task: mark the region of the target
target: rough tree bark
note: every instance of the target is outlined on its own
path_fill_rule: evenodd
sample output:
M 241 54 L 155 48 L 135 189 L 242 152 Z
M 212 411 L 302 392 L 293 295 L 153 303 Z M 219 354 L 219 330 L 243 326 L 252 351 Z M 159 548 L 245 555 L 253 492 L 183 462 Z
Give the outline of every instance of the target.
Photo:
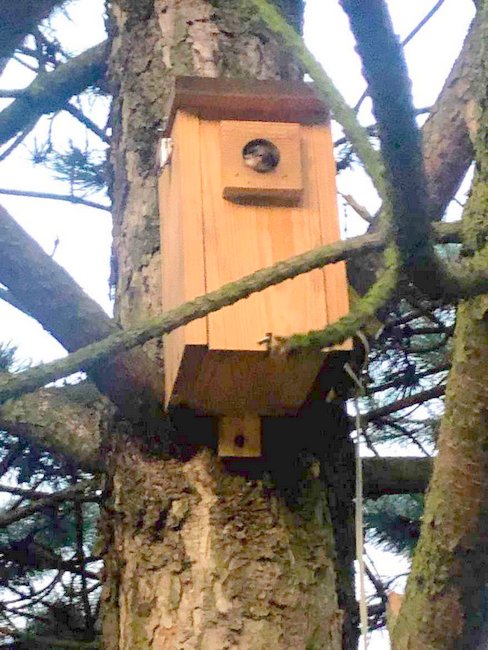
M 407 650 L 420 647 L 429 650 L 483 649 L 487 647 L 488 626 L 486 606 L 488 535 L 488 387 L 486 380 L 486 366 L 488 358 L 488 296 L 484 295 L 461 303 L 458 307 L 452 366 L 446 392 L 446 409 L 440 429 L 438 451 L 427 498 L 421 534 L 405 596 L 397 621 L 392 621 L 392 637 L 394 650 Z M 488 265 L 487 224 L 488 192 L 488 6 L 486 0 L 480 12 L 484 36 L 481 51 L 478 105 L 475 112 L 479 122 L 476 144 L 476 171 L 473 186 L 463 220 L 465 256 L 473 256 L 480 268 Z
M 265 422 L 266 461 L 258 465 L 222 463 L 215 457 L 215 435 L 212 421 L 182 411 L 176 420 L 177 433 L 172 435 L 153 418 L 136 430 L 109 438 L 109 496 L 104 534 L 106 541 L 106 579 L 103 597 L 104 638 L 107 650 L 177 648 L 277 648 L 355 648 L 356 634 L 349 615 L 342 633 L 342 608 L 354 609 L 351 576 L 353 542 L 351 524 L 353 457 L 342 407 L 331 405 L 317 416 L 310 404 L 299 418 Z M 110 72 L 114 97 L 112 117 L 113 132 L 114 280 L 116 287 L 116 315 L 124 328 L 160 311 L 159 220 L 156 191 L 156 147 L 165 116 L 165 105 L 174 74 L 263 78 L 298 78 L 299 69 L 271 35 L 242 3 L 234 0 L 223 3 L 198 0 L 118 0 L 112 3 Z M 335 432 L 329 449 L 334 460 L 318 474 L 312 450 L 304 451 L 303 438 L 317 439 L 327 427 Z M 303 7 L 300 0 L 281 0 L 280 7 L 296 27 L 300 28 Z M 339 552 L 336 556 L 332 520 L 341 522 Z M 159 360 L 160 348 L 157 342 L 145 347 L 147 353 Z M 292 441 L 284 451 L 283 439 Z M 327 499 L 326 482 L 332 485 Z

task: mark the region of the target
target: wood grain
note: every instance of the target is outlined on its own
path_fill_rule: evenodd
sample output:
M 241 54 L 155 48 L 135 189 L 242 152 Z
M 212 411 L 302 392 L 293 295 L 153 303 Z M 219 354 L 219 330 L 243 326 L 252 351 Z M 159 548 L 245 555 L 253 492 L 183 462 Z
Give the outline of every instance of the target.
M 312 84 L 299 81 L 254 80 L 219 78 L 177 77 L 168 104 L 168 118 L 165 135 L 169 136 L 172 131 L 173 122 L 178 111 L 186 111 L 208 120 L 246 120 L 271 121 L 307 124 L 324 123 L 328 120 L 328 107 L 316 96 Z
M 303 194 L 303 182 L 300 149 L 300 126 L 296 124 L 244 121 L 226 121 L 220 121 L 220 140 L 221 162 L 222 194 L 224 198 L 244 204 L 286 206 L 299 204 Z M 247 166 L 243 161 L 242 151 L 246 144 L 255 139 L 263 139 L 271 141 L 280 151 L 280 160 L 278 166 L 268 173 L 259 173 Z
M 160 178 L 159 189 L 161 228 L 162 278 L 163 309 L 168 310 L 206 292 L 203 244 L 202 200 L 200 162 L 199 120 L 195 116 L 180 112 L 174 122 L 173 149 L 170 162 L 166 165 Z M 207 320 L 204 318 L 194 321 L 185 327 L 177 329 L 164 338 L 165 380 L 165 399 L 167 404 L 174 387 L 181 364 L 185 346 L 207 345 Z
M 339 239 L 334 164 L 330 131 L 328 124 L 258 122 L 253 120 L 225 121 L 201 119 L 192 113 L 178 110 L 173 121 L 173 154 L 160 179 L 163 267 L 163 305 L 168 309 L 281 260 Z M 167 402 L 187 405 L 200 412 L 227 417 L 221 420 L 223 452 L 226 456 L 236 440 L 228 436 L 239 427 L 257 441 L 257 415 L 282 415 L 296 413 L 309 392 L 323 361 L 324 353 L 315 352 L 284 357 L 268 353 L 259 342 L 269 333 L 276 337 L 322 328 L 348 312 L 347 284 L 344 263 L 319 269 L 272 287 L 177 330 L 165 338 L 165 363 Z M 255 138 L 269 139 L 279 148 L 283 157 L 274 174 L 259 174 L 243 165 L 242 147 Z M 231 186 L 254 194 L 252 204 L 242 204 L 227 200 L 224 196 Z M 185 101 L 192 96 L 199 106 L 207 106 L 211 96 L 205 82 L 194 96 L 195 85 L 191 81 Z M 236 108 L 248 89 L 239 94 L 235 85 L 224 85 L 220 98 Z M 290 206 L 288 191 L 299 192 L 299 204 Z M 285 205 L 267 204 L 270 191 Z M 263 87 L 255 103 L 263 108 L 266 94 Z
M 261 457 L 261 420 L 259 416 L 253 415 L 247 415 L 240 417 L 225 417 L 219 418 L 218 425 L 218 454 L 222 457 Z

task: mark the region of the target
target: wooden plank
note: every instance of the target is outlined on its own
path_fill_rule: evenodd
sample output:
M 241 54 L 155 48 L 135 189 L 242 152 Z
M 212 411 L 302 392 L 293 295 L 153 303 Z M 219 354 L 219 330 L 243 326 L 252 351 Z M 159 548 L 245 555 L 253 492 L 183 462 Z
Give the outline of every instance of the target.
M 255 415 L 245 415 L 240 417 L 220 417 L 218 423 L 218 454 L 222 457 L 261 457 L 261 420 L 259 416 Z
M 163 309 L 168 310 L 206 292 L 203 245 L 203 230 L 200 163 L 199 121 L 196 116 L 179 112 L 176 118 L 172 135 L 174 145 L 170 163 L 164 168 L 159 187 L 160 195 Z M 166 404 L 168 402 L 178 374 L 185 346 L 191 345 L 195 346 L 207 344 L 207 320 L 203 317 L 171 333 L 164 338 Z
M 333 148 L 331 135 L 329 127 L 308 126 L 302 127 L 303 137 L 309 143 L 310 155 L 308 172 L 311 176 L 311 186 L 315 195 L 313 199 L 319 215 L 322 241 L 325 244 L 340 240 L 340 232 L 337 205 L 337 196 L 335 176 L 335 162 L 333 158 Z M 323 268 L 325 282 L 328 322 L 332 323 L 348 313 L 349 309 L 348 290 L 345 262 L 340 262 Z M 351 349 L 351 341 L 339 347 Z
M 303 192 L 303 183 L 300 151 L 300 126 L 296 124 L 225 120 L 220 123 L 221 165 L 222 189 L 224 198 L 247 204 L 262 205 L 271 204 L 285 206 L 300 204 Z M 258 173 L 245 164 L 242 153 L 245 146 L 252 140 L 268 140 L 278 148 L 280 160 L 276 168 L 267 173 Z
M 218 122 L 201 122 L 202 149 L 214 152 L 202 167 L 202 181 L 207 290 L 211 290 L 261 268 L 318 246 L 322 242 L 319 220 L 304 207 L 284 208 L 272 206 L 241 206 L 222 199 L 221 168 Z M 209 348 L 219 350 L 263 350 L 258 342 L 269 332 L 281 336 L 322 327 L 326 321 L 323 272 L 317 270 L 263 291 L 209 316 Z
M 325 123 L 328 119 L 328 110 L 324 103 L 316 96 L 312 84 L 299 81 L 254 80 L 219 78 L 177 77 L 169 102 L 168 120 L 165 134 L 170 134 L 177 110 L 182 109 L 209 120 L 251 120 L 285 122 L 294 122 L 306 124 Z
M 229 350 L 210 350 L 199 360 L 197 373 L 193 373 L 194 381 L 191 385 L 187 385 L 184 393 L 178 390 L 178 395 L 182 402 L 201 412 L 213 414 L 242 415 L 249 412 L 277 416 L 296 413 L 311 388 L 323 361 L 323 355 L 315 353 L 304 355 L 270 355 L 264 352 Z

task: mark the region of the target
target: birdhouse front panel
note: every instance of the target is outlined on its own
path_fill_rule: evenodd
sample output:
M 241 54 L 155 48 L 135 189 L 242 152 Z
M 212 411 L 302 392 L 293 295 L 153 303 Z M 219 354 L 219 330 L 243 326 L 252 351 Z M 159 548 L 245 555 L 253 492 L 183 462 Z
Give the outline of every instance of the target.
M 244 204 L 269 205 L 298 205 L 302 199 L 303 191 L 300 126 L 296 124 L 265 122 L 223 120 L 218 123 L 220 142 L 216 143 L 220 151 L 220 160 L 223 198 Z M 214 130 L 211 137 L 217 135 Z
M 177 86 L 167 135 L 171 135 L 173 152 L 161 175 L 160 188 L 163 277 L 163 305 L 166 310 L 272 264 L 339 239 L 332 140 L 324 109 L 307 85 L 272 82 L 237 82 L 233 80 L 185 79 L 179 95 Z M 306 397 L 322 363 L 324 354 L 318 352 L 282 357 L 269 354 L 265 344 L 266 335 L 283 336 L 321 328 L 348 312 L 347 289 L 344 264 L 337 264 L 302 275 L 265 290 L 180 329 L 165 338 L 165 390 L 167 403 L 185 403 L 203 412 L 230 416 L 277 415 L 296 411 Z M 272 101 L 267 101 L 266 88 L 273 94 Z
M 283 131 L 283 125 L 264 122 L 244 122 L 240 136 L 234 144 L 231 129 L 221 128 L 224 122 L 202 121 L 200 130 L 202 146 L 205 150 L 213 151 L 212 164 L 202 166 L 203 213 L 207 291 L 215 290 L 224 284 L 302 252 L 315 248 L 322 244 L 321 227 L 318 211 L 314 219 L 309 212 L 310 192 L 308 186 L 301 206 L 295 208 L 279 206 L 237 204 L 224 198 L 227 179 L 225 168 L 225 151 L 233 147 L 241 157 L 241 168 L 247 170 L 242 161 L 243 142 L 253 140 L 257 136 L 269 136 L 270 127 Z M 247 299 L 208 316 L 209 348 L 217 350 L 263 350 L 262 340 L 268 332 L 281 336 L 323 327 L 328 322 L 324 272 L 317 270 L 252 295 Z M 292 159 L 286 167 L 292 171 L 301 168 L 302 157 L 307 163 L 307 140 L 301 137 L 298 125 L 290 125 L 297 128 L 291 132 L 293 149 L 281 156 L 286 164 L 287 155 Z M 260 189 L 261 177 L 267 176 L 249 170 L 256 178 L 256 183 Z M 297 179 L 302 175 L 296 172 L 292 175 Z

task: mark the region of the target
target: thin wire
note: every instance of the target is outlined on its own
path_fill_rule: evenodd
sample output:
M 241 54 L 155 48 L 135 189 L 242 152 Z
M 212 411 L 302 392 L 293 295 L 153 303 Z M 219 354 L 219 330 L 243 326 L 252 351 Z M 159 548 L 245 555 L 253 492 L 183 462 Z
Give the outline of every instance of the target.
M 355 494 L 355 521 L 356 543 L 356 558 L 358 563 L 359 579 L 359 601 L 360 623 L 361 632 L 364 642 L 364 650 L 368 649 L 368 619 L 366 598 L 365 583 L 364 540 L 363 539 L 364 532 L 363 513 L 363 483 L 362 462 L 360 454 L 360 433 L 362 425 L 358 401 L 354 396 L 353 402 L 356 413 L 356 429 L 355 452 L 356 485 Z
M 356 547 L 356 559 L 358 564 L 359 582 L 359 601 L 360 623 L 361 634 L 364 642 L 364 650 L 368 649 L 368 619 L 365 584 L 365 580 L 366 570 L 364 558 L 364 533 L 363 510 L 363 481 L 362 462 L 360 452 L 360 435 L 363 430 L 358 400 L 358 395 L 363 395 L 365 392 L 364 386 L 361 380 L 347 361 L 344 365 L 344 370 L 352 379 L 357 389 L 354 394 L 353 401 L 355 412 L 356 440 L 355 438 L 355 476 L 356 480 L 355 493 L 355 525 Z M 365 347 L 366 355 L 365 363 L 363 369 L 367 364 L 369 353 L 369 345 L 366 338 L 362 332 L 357 332 Z

